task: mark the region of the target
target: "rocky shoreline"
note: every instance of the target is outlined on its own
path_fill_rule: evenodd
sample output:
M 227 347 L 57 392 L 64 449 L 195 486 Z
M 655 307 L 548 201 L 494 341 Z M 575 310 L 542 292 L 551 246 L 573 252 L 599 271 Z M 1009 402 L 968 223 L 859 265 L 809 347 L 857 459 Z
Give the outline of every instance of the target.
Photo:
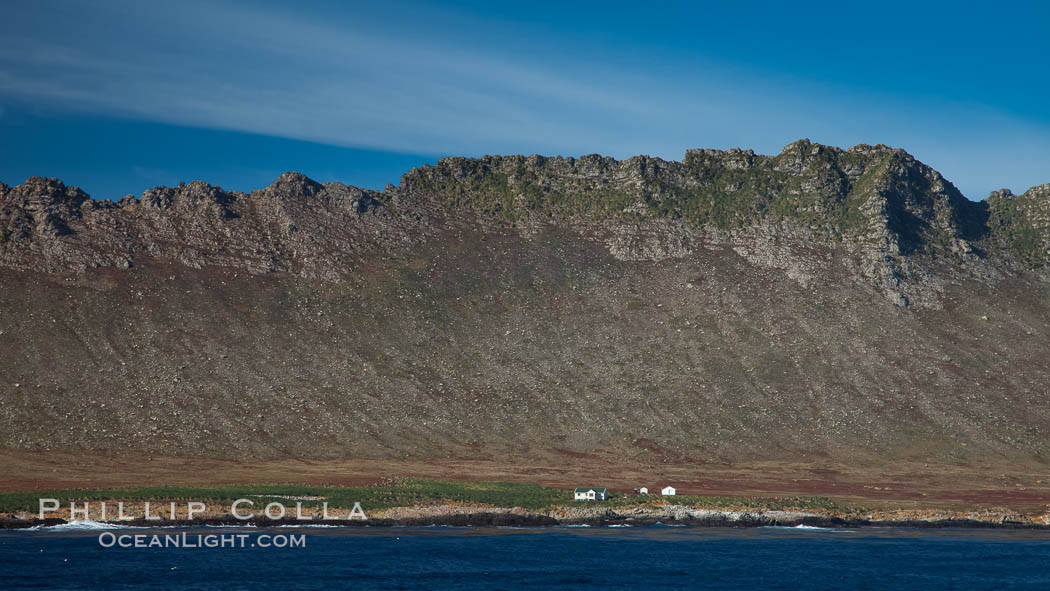
M 300 521 L 292 518 L 272 519 L 261 517 L 238 519 L 230 515 L 214 515 L 191 520 L 177 519 L 147 520 L 141 517 L 129 520 L 104 522 L 130 527 L 213 526 L 276 527 L 280 526 L 405 527 L 445 526 L 514 527 L 587 526 L 593 527 L 673 525 L 677 526 L 742 528 L 769 527 L 856 528 L 884 527 L 930 529 L 943 528 L 962 528 L 1050 530 L 1050 523 L 1041 522 L 1025 516 L 1001 514 L 981 515 L 940 514 L 927 517 L 915 516 L 894 517 L 883 515 L 869 517 L 847 516 L 797 511 L 743 511 L 693 508 L 684 506 L 669 506 L 626 509 L 561 507 L 543 511 L 528 511 L 521 508 L 471 507 L 452 506 L 400 507 L 377 512 L 366 519 L 332 519 L 321 521 Z M 71 523 L 67 519 L 56 517 L 43 519 L 11 517 L 0 517 L 0 529 L 9 530 L 56 526 Z

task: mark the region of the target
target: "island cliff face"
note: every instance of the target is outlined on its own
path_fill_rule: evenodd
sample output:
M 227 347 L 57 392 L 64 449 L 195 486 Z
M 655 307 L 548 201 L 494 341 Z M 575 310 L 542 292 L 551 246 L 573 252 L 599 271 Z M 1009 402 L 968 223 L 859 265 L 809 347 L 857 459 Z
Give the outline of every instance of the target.
M 850 463 L 903 459 L 953 463 L 988 460 L 1042 463 L 1050 452 L 1050 184 L 971 203 L 943 176 L 899 149 L 863 145 L 844 150 L 801 140 L 772 157 L 741 150 L 689 150 L 681 163 L 641 156 L 622 161 L 596 156 L 451 158 L 405 173 L 399 186 L 376 192 L 286 173 L 266 189 L 238 194 L 199 181 L 102 202 L 54 179 L 33 178 L 0 194 L 0 448 L 12 450 L 99 450 L 237 457 L 488 458 L 602 451 L 641 461 L 732 462 L 737 460 L 820 458 Z

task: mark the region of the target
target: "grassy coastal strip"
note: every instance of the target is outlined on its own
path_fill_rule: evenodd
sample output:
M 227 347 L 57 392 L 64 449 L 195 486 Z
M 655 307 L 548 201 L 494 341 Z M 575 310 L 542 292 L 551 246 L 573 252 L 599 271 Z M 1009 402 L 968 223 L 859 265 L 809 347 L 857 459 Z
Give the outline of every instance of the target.
M 53 498 L 65 505 L 73 501 L 192 501 L 228 503 L 240 498 L 246 498 L 257 501 L 272 501 L 275 497 L 321 497 L 299 501 L 305 506 L 317 506 L 326 501 L 330 507 L 350 507 L 359 502 L 365 511 L 441 503 L 474 504 L 506 508 L 518 507 L 534 511 L 559 506 L 594 506 L 598 504 L 612 508 L 620 508 L 667 502 L 697 507 L 775 510 L 823 510 L 836 511 L 845 509 L 826 497 L 756 498 L 678 495 L 674 497 L 613 493 L 607 502 L 572 501 L 572 490 L 525 483 L 452 481 L 421 479 L 399 479 L 378 485 L 354 487 L 288 484 L 267 484 L 212 486 L 165 486 L 0 492 L 0 513 L 38 510 L 39 498 Z

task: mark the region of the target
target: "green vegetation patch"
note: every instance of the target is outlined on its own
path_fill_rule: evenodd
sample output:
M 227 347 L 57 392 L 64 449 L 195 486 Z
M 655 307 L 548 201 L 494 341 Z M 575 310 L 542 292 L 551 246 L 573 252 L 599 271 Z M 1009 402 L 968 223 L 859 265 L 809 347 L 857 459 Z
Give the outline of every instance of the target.
M 168 486 L 0 492 L 0 512 L 37 511 L 40 498 L 55 498 L 66 508 L 70 502 L 99 501 L 198 501 L 217 504 L 226 504 L 241 498 L 251 499 L 258 506 L 281 499 L 273 497 L 324 497 L 319 500 L 288 499 L 292 505 L 299 501 L 305 506 L 319 506 L 323 501 L 333 508 L 348 508 L 359 502 L 365 511 L 399 507 L 445 503 L 462 504 L 481 504 L 507 508 L 518 507 L 535 511 L 558 506 L 590 506 L 599 505 L 623 508 L 662 502 L 708 508 L 740 508 L 758 510 L 836 510 L 843 509 L 826 497 L 769 498 L 641 495 L 612 493 L 609 502 L 573 501 L 571 490 L 526 483 L 451 481 L 412 478 L 402 479 L 378 485 L 354 487 L 284 484 L 235 485 L 202 487 L 188 486 Z
M 1034 195 L 1025 194 L 1020 196 L 995 196 L 989 199 L 990 213 L 989 226 L 993 236 L 1000 245 L 1010 248 L 1027 264 L 1038 267 L 1046 265 L 1050 260 L 1050 240 L 1048 240 L 1048 229 L 1046 221 L 1047 213 L 1038 211 L 1040 207 L 1047 207 Z
M 323 497 L 323 500 L 303 500 L 303 506 L 317 506 L 326 501 L 330 507 L 351 507 L 358 501 L 365 510 L 372 510 L 441 502 L 486 504 L 502 507 L 517 507 L 536 509 L 565 503 L 571 500 L 571 492 L 565 490 L 533 484 L 490 482 L 461 482 L 419 479 L 403 479 L 386 484 L 372 486 L 344 487 L 312 485 L 278 484 L 237 485 L 204 487 L 184 486 L 169 486 L 27 491 L 0 493 L 0 512 L 37 511 L 40 498 L 55 498 L 65 507 L 70 502 L 113 500 L 134 501 L 197 501 L 221 504 L 244 498 L 263 504 L 277 500 L 272 496 L 301 497 Z

